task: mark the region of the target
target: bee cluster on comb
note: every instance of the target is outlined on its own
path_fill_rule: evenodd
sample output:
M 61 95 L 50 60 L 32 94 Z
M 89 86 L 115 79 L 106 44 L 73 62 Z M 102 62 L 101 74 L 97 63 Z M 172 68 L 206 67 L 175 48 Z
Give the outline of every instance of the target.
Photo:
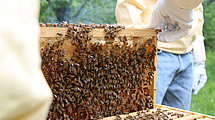
M 131 36 L 125 36 L 127 35 L 119 36 L 117 35 L 120 31 L 125 29 L 125 27 L 118 25 L 99 25 L 93 24 L 89 25 L 81 24 L 65 24 L 63 25 L 67 30 L 66 35 L 57 31 L 55 41 L 47 38 L 46 41 L 41 43 L 42 70 L 47 81 L 54 95 L 53 101 L 47 119 L 62 119 L 69 120 L 76 119 L 74 120 L 83 119 L 101 119 L 105 117 L 108 117 L 153 108 L 153 99 L 152 94 L 154 89 L 152 85 L 155 79 L 154 75 L 156 70 L 155 62 L 156 50 L 156 44 L 154 39 L 150 37 L 148 38 L 135 38 Z M 90 33 L 96 29 L 103 29 L 104 34 L 103 38 L 96 38 Z M 59 27 L 58 23 L 53 25 L 49 24 L 48 27 Z M 41 28 L 47 26 L 41 23 Z

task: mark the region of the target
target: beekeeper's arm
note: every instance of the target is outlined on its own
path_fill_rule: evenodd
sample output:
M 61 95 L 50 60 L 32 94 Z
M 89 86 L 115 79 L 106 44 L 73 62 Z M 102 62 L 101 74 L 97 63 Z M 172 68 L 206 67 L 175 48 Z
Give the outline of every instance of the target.
M 194 16 L 197 17 L 198 17 L 198 30 L 196 34 L 196 39 L 193 43 L 193 50 L 194 66 L 194 74 L 193 87 L 193 94 L 195 94 L 196 95 L 205 84 L 207 80 L 207 78 L 205 66 L 206 57 L 205 52 L 204 42 L 204 38 L 202 33 L 204 21 L 203 14 L 203 6 L 201 5 L 194 10 L 198 10 L 198 14 Z
M 3 0 L 0 5 L 0 17 L 1 15 L 0 24 L 0 120 L 40 120 L 45 119 L 49 110 L 49 107 L 52 101 L 52 94 L 50 89 L 41 71 L 41 62 L 39 50 L 39 43 L 38 38 L 39 28 L 38 24 L 39 12 L 39 0 Z
M 149 25 L 145 28 L 155 28 L 160 27 L 162 31 L 163 32 L 158 33 L 157 38 L 158 36 L 158 40 L 165 42 L 172 42 L 178 40 L 186 35 L 188 35 L 187 34 L 192 26 L 192 17 L 191 19 L 192 14 L 192 10 L 186 9 L 182 9 L 179 7 L 173 4 L 168 0 L 159 0 L 156 5 L 153 11 L 152 16 L 150 20 Z
M 163 1 L 164 0 L 159 0 L 156 4 L 152 13 L 152 15 L 150 19 L 149 24 L 146 28 L 157 28 L 160 24 L 161 26 L 161 24 L 163 21 L 166 16 L 167 18 L 167 16 L 164 10 L 164 7 L 166 7 Z

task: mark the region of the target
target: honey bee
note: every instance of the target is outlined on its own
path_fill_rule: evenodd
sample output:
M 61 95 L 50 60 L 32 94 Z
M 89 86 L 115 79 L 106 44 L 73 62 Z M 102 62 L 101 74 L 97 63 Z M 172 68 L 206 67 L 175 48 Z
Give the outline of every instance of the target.
M 63 34 L 58 32 L 57 35 L 62 36 L 63 36 Z
M 67 21 L 63 21 L 62 23 L 61 21 L 61 27 L 68 27 L 68 25 Z
M 54 27 L 58 27 L 60 25 L 58 23 L 54 23 Z
M 47 23 L 46 26 L 48 27 L 52 27 L 52 23 Z
M 41 22 L 40 23 L 40 27 L 46 27 L 46 24 Z

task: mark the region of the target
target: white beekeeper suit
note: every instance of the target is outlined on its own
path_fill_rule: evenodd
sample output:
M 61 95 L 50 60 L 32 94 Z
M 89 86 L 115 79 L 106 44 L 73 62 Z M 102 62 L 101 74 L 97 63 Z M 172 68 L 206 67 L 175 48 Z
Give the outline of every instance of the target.
M 39 49 L 39 43 L 38 38 L 39 28 L 38 24 L 39 12 L 39 0 L 2 0 L 0 6 L 0 13 L 1 17 L 0 22 L 0 120 L 37 120 L 46 119 L 52 99 L 52 93 L 41 71 L 41 61 Z
M 193 94 L 198 93 L 199 90 L 203 87 L 205 82 L 206 82 L 207 78 L 204 66 L 206 57 L 205 56 L 204 41 L 203 43 L 204 38 L 202 35 L 202 29 L 204 21 L 203 14 L 203 7 L 204 6 L 200 5 L 198 7 L 194 9 L 192 22 L 193 26 L 186 36 L 181 38 L 181 39 L 171 42 L 166 42 L 158 41 L 158 49 L 177 54 L 184 54 L 189 52 L 193 50 L 193 55 L 195 67 L 194 70 Z M 155 5 L 158 0 L 119 0 L 117 1 L 116 10 L 116 15 L 117 23 L 126 26 L 126 28 L 132 28 L 141 29 L 145 27 L 149 24 L 150 19 Z M 169 23 L 167 27 L 170 26 L 169 28 L 173 26 Z M 200 2 L 196 1 L 197 3 L 193 5 L 195 6 Z M 166 25 L 162 24 L 161 27 L 166 27 L 164 26 Z M 165 21 L 162 23 L 168 23 L 169 22 Z M 188 3 L 185 0 L 184 4 Z M 186 6 L 188 9 L 189 7 L 185 5 L 182 6 Z M 170 20 L 169 18 L 166 20 Z M 201 69 L 200 71 L 198 70 Z

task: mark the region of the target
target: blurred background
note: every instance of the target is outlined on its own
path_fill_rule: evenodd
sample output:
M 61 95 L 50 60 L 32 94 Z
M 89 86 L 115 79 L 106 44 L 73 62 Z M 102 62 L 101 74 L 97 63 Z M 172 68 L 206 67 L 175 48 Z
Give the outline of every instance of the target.
M 45 23 L 59 23 L 63 21 L 67 21 L 69 23 L 74 23 L 76 24 L 80 22 L 87 24 L 93 23 L 100 24 L 113 24 L 117 22 L 115 16 L 115 8 L 117 0 L 41 0 L 40 7 L 41 5 L 40 12 L 40 16 L 39 21 Z M 204 88 L 202 88 L 198 94 L 192 96 L 192 100 L 191 107 L 190 111 L 201 113 L 209 115 L 215 116 L 215 73 L 214 75 L 215 69 L 215 0 L 204 0 L 203 4 L 204 8 L 204 15 L 205 21 L 204 25 L 203 32 L 205 38 L 206 56 L 207 56 L 206 65 L 207 74 L 208 78 Z
M 41 0 L 41 6 L 40 17 L 40 21 L 46 23 L 46 22 L 57 23 L 64 21 L 66 21 L 69 23 L 74 23 L 76 24 L 80 22 L 87 24 L 94 23 L 116 23 L 115 14 L 115 8 L 117 0 Z

